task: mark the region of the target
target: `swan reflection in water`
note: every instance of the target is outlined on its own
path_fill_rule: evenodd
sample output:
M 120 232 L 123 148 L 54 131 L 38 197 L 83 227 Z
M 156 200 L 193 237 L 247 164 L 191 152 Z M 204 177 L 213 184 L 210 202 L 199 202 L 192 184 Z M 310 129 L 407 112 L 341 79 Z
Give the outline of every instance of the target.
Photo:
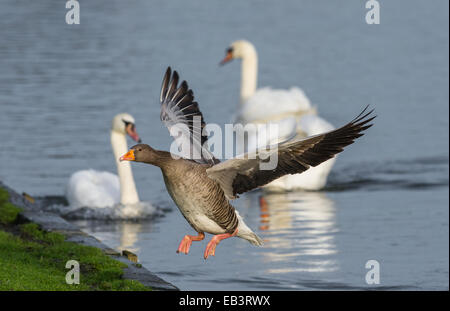
M 139 234 L 144 230 L 143 223 L 130 221 L 112 222 L 85 220 L 76 220 L 71 222 L 78 226 L 87 233 L 92 235 L 110 247 L 121 252 L 124 250 L 130 251 L 136 254 L 140 252 L 139 241 Z M 145 223 L 148 227 L 149 223 Z
M 137 244 L 142 225 L 138 223 L 129 223 L 125 222 L 120 224 L 120 228 L 115 232 L 121 232 L 120 241 L 120 245 L 115 248 L 121 251 L 126 250 L 130 251 L 134 253 L 139 253 L 140 249 Z
M 335 235 L 337 231 L 334 202 L 323 193 L 317 192 L 289 192 L 285 193 L 265 193 L 259 196 L 249 196 L 246 201 L 251 207 L 259 204 L 253 200 L 259 200 L 260 218 L 260 228 L 265 244 L 261 255 L 268 268 L 266 272 L 274 274 L 296 272 L 310 272 L 315 273 L 336 271 L 338 267 L 336 258 L 337 250 L 335 243 Z

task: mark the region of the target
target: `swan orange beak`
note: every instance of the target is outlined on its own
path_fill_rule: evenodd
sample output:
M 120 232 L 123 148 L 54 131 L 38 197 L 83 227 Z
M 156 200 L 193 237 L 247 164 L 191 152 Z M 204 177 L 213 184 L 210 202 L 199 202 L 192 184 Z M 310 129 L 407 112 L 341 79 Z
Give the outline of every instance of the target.
M 126 126 L 126 133 L 134 140 L 139 143 L 141 142 L 141 140 L 139 136 L 136 131 L 135 126 L 135 125 L 131 123 Z
M 228 51 L 225 57 L 225 58 L 218 64 L 223 65 L 229 62 L 233 59 L 232 52 L 230 51 Z
M 119 158 L 119 161 L 135 161 L 135 159 L 134 150 L 132 149 L 130 150 L 124 155 Z

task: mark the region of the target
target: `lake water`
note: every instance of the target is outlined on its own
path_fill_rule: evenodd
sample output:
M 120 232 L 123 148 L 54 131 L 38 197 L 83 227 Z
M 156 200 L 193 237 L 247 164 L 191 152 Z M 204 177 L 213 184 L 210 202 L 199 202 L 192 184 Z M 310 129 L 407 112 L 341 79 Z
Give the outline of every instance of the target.
M 111 117 L 120 112 L 130 112 L 136 119 L 137 129 L 144 141 L 159 149 L 168 149 L 172 141 L 159 119 L 159 90 L 163 72 L 168 65 L 180 72 L 194 90 L 206 121 L 223 125 L 229 121 L 239 102 L 239 61 L 220 68 L 218 64 L 230 42 L 242 38 L 253 41 L 259 53 L 259 85 L 280 88 L 300 86 L 325 119 L 337 126 L 349 121 L 367 104 L 371 104 L 378 116 L 373 127 L 339 157 L 323 191 L 268 194 L 253 190 L 233 203 L 247 222 L 265 241 L 265 247 L 257 248 L 240 239 L 225 240 L 217 248 L 216 256 L 205 261 L 202 256 L 206 241 L 194 243 L 189 255 L 177 255 L 175 251 L 183 236 L 194 233 L 167 194 L 159 170 L 142 164 L 132 165 L 141 199 L 169 208 L 163 217 L 148 221 L 134 222 L 74 221 L 84 229 L 112 247 L 134 251 L 143 265 L 184 290 L 311 290 L 358 289 L 449 290 L 449 124 L 448 1 L 399 1 L 381 2 L 381 25 L 366 25 L 364 1 L 289 1 L 264 3 L 260 1 L 225 1 L 213 3 L 202 1 L 90 1 L 81 3 L 81 25 L 66 25 L 64 1 L 26 1 L 4 0 L 0 5 L 0 180 L 17 190 L 40 196 L 62 196 L 69 177 L 76 170 L 91 168 L 116 172 L 108 136 Z M 367 260 L 377 260 L 380 264 L 380 285 L 368 285 L 365 281 Z M 267 204 L 260 205 L 261 195 Z

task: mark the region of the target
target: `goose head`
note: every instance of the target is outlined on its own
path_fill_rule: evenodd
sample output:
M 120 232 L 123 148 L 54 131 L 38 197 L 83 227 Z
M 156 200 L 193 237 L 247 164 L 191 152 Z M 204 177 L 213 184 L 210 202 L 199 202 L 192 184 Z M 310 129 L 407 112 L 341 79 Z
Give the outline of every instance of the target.
M 223 65 L 229 62 L 234 59 L 244 59 L 250 57 L 256 57 L 256 52 L 255 48 L 252 43 L 246 40 L 237 40 L 230 44 L 230 45 L 226 50 L 226 55 L 224 59 L 220 62 L 220 65 Z
M 128 161 L 143 162 L 153 164 L 156 158 L 156 153 L 154 149 L 148 145 L 146 144 L 138 144 L 134 146 L 130 148 L 130 149 L 127 153 L 120 157 L 119 161 Z
M 127 135 L 137 142 L 141 142 L 141 140 L 138 135 L 136 131 L 135 122 L 134 118 L 129 114 L 125 113 L 120 113 L 113 118 L 112 125 L 112 131 L 114 131 L 123 135 Z

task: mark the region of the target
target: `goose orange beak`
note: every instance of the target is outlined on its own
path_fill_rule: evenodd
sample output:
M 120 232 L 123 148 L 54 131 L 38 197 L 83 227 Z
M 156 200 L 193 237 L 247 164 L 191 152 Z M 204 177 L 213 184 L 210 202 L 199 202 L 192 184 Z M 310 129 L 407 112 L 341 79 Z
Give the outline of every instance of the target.
M 135 161 L 135 159 L 134 150 L 132 149 L 130 150 L 124 155 L 119 158 L 119 161 Z

